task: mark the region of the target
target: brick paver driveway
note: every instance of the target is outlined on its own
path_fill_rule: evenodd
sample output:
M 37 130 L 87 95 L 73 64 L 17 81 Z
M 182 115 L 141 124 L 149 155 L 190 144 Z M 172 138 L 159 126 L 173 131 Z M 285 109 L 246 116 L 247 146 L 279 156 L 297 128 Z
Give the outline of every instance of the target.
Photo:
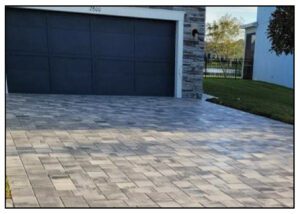
M 191 207 L 254 207 L 293 206 L 293 126 L 202 101 L 189 99 L 138 97 L 41 95 L 28 95 L 8 94 L 6 105 L 6 172 L 11 186 L 14 206 L 69 207 L 81 206 L 100 207 L 152 206 L 171 207 L 176 206 Z

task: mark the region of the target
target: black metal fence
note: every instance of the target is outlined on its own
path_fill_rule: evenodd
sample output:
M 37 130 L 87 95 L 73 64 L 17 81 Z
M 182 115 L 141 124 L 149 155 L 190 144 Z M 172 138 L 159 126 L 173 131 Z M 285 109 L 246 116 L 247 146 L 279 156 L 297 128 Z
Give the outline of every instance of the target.
M 213 58 L 205 57 L 204 76 L 205 77 L 211 77 L 230 78 L 234 78 L 236 79 L 241 78 L 242 73 L 243 59 L 236 59 L 228 58 L 230 59 L 220 58 Z

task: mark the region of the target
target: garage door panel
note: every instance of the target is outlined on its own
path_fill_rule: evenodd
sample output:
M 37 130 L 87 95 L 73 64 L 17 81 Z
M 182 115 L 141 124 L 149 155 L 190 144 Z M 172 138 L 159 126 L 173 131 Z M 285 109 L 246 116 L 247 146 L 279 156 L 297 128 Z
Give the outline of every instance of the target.
M 135 23 L 135 32 L 137 35 L 156 36 L 160 36 L 174 38 L 175 32 L 175 30 L 174 23 L 172 22 L 157 20 L 140 20 Z
M 142 61 L 138 61 L 137 60 L 135 69 L 138 71 L 138 74 L 143 75 L 168 75 L 171 79 L 173 75 L 174 77 L 173 70 L 173 64 L 168 62 L 156 62 L 152 61 L 148 62 L 147 61 L 143 62 Z
M 46 26 L 46 22 L 45 13 L 44 13 L 40 11 L 25 10 L 13 9 L 9 9 L 7 13 L 6 14 L 6 26 L 26 27 L 41 27 Z
M 95 68 L 93 73 L 94 85 L 94 89 L 95 93 L 100 94 L 117 94 L 122 95 L 126 94 L 128 95 L 134 93 L 134 61 L 118 60 L 113 60 L 103 59 L 101 60 L 97 60 L 95 64 Z
M 88 15 L 77 14 L 67 13 L 69 14 L 61 13 L 57 13 L 53 12 L 55 13 L 50 13 L 47 18 L 48 20 L 49 27 L 52 28 L 63 29 L 68 30 L 87 31 L 89 31 L 90 27 L 90 19 Z
M 46 29 L 44 28 L 23 28 L 10 26 L 6 28 L 6 50 L 10 51 L 11 52 L 18 51 L 30 53 L 30 52 L 41 53 L 47 53 L 47 38 Z M 14 35 L 18 35 L 17 37 Z
M 161 37 L 141 36 L 136 36 L 136 41 L 135 45 L 136 53 L 138 53 L 136 56 L 137 59 L 154 60 L 173 60 L 174 58 L 173 50 L 174 48 L 174 40 L 168 37 Z
M 173 88 L 170 88 L 170 84 L 167 84 L 167 82 L 168 78 L 166 76 L 165 78 L 161 76 L 148 76 L 148 81 L 145 81 L 145 77 L 140 75 L 137 75 L 136 78 L 136 95 L 158 96 L 173 96 Z
M 65 29 L 50 29 L 49 32 L 49 45 L 50 53 L 55 55 L 56 54 L 77 55 L 83 54 L 84 55 L 90 55 L 91 53 L 90 46 L 91 48 L 90 39 L 90 35 L 89 31 L 63 30 Z
M 54 93 L 65 93 L 84 94 L 88 94 L 92 92 L 91 77 L 91 60 L 87 59 L 73 58 L 54 57 L 50 59 L 51 77 L 51 88 Z
M 48 57 L 34 56 L 14 55 L 10 55 L 6 57 L 6 69 L 8 85 L 9 92 L 24 93 L 49 93 L 50 91 L 49 82 Z
M 172 70 L 173 65 L 169 63 L 140 62 L 136 62 L 135 66 L 135 70 L 139 71 L 136 75 L 136 88 L 137 94 L 157 95 L 168 96 L 173 96 L 174 92 L 174 81 L 173 68 Z
M 95 56 L 117 57 L 118 58 L 133 58 L 134 54 L 134 38 L 132 35 L 124 34 L 117 34 L 99 33 L 95 32 L 93 35 L 93 47 Z
M 95 32 L 107 33 L 120 34 L 134 34 L 134 19 L 116 17 L 102 16 L 96 16 L 92 18 L 92 31 Z
M 107 75 L 108 76 L 98 76 L 98 78 L 94 79 L 99 81 L 95 84 L 94 89 L 95 94 L 104 95 L 135 95 L 133 84 L 128 84 L 133 81 L 133 79 L 129 77 L 125 76 L 123 77 L 119 76 L 119 77 Z M 125 80 L 127 83 L 125 84 L 124 85 Z

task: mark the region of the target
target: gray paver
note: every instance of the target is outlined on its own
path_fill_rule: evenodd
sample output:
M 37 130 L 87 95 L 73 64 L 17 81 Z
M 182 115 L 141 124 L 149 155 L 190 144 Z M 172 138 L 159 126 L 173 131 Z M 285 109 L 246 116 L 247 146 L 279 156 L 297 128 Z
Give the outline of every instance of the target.
M 62 196 L 61 198 L 66 208 L 67 207 L 88 207 L 88 203 L 81 197 L 73 196 Z
M 293 126 L 243 112 L 194 99 L 178 99 L 162 97 L 141 97 L 54 95 L 7 94 L 6 112 L 6 170 L 12 193 L 12 200 L 7 200 L 7 206 L 24 207 L 77 207 L 176 207 L 293 207 Z

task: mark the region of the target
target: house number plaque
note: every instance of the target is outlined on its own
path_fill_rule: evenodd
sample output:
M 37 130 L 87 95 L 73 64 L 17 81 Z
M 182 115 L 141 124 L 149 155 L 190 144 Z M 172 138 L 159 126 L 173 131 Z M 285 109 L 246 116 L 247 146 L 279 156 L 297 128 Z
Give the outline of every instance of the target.
M 90 11 L 100 13 L 101 11 L 101 7 L 92 6 L 91 8 L 90 6 Z

